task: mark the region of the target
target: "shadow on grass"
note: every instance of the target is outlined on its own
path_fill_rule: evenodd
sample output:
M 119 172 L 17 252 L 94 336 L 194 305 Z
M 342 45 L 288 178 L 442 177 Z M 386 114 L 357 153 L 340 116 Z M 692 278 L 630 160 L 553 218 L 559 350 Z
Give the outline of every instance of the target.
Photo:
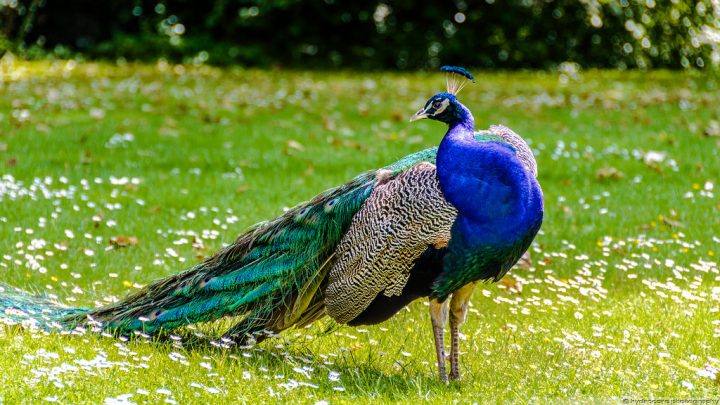
M 325 354 L 309 347 L 316 342 L 298 338 L 290 339 L 282 335 L 273 335 L 262 338 L 262 342 L 239 344 L 227 339 L 204 335 L 188 330 L 181 330 L 173 334 L 163 333 L 153 337 L 152 342 L 160 349 L 173 347 L 202 356 L 211 356 L 217 359 L 231 359 L 236 365 L 260 369 L 266 369 L 269 376 L 282 375 L 286 376 L 294 374 L 298 367 L 310 367 L 315 373 L 311 381 L 322 391 L 336 395 L 394 400 L 406 400 L 410 397 L 430 399 L 441 392 L 462 392 L 463 381 L 445 384 L 438 379 L 435 363 L 425 364 L 418 360 L 408 360 L 399 353 L 382 355 L 374 350 L 360 354 L 351 348 L 341 348 L 338 354 Z M 313 338 L 328 337 L 335 329 L 331 326 Z M 387 361 L 392 361 L 394 372 L 387 370 Z M 338 373 L 335 379 L 330 378 L 330 373 Z M 472 376 L 467 374 L 466 378 L 471 382 Z M 327 377 L 322 374 L 322 370 L 327 373 Z

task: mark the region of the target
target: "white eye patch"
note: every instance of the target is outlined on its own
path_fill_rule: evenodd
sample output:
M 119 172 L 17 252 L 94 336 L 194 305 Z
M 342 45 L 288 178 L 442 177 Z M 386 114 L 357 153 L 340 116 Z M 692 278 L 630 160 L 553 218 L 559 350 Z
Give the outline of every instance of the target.
M 442 100 L 441 104 L 436 110 L 433 115 L 437 115 L 442 113 L 448 106 L 450 102 L 450 100 L 446 98 Z

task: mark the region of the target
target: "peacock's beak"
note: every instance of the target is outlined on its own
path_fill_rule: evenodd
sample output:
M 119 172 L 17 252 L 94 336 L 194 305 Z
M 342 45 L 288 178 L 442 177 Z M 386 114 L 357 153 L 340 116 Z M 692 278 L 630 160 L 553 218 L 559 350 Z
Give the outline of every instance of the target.
M 422 119 L 427 118 L 428 116 L 427 110 L 423 108 L 424 109 L 421 109 L 412 116 L 409 121 L 412 122 Z

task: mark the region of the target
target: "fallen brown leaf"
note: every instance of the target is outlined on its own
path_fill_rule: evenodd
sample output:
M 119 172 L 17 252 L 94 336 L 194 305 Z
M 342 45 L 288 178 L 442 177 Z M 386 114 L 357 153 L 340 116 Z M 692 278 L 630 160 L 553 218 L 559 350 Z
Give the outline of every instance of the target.
M 522 291 L 522 284 L 518 281 L 506 276 L 500 282 L 500 283 L 499 287 L 502 288 L 507 289 L 509 292 L 514 293 L 520 294 Z
M 305 148 L 302 144 L 297 141 L 291 139 L 286 142 L 286 146 L 284 152 L 284 153 L 289 155 L 294 153 L 296 151 L 303 151 L 306 149 Z
M 613 167 L 603 167 L 596 172 L 596 179 L 600 181 L 611 180 L 619 180 L 623 178 L 624 174 L 617 169 Z
M 139 239 L 134 236 L 127 236 L 120 235 L 109 238 L 109 245 L 116 249 L 130 246 L 134 246 L 139 244 Z
M 83 164 L 88 164 L 92 163 L 93 159 L 92 153 L 91 151 L 86 149 L 87 150 L 84 150 L 82 156 L 81 154 L 80 163 Z
M 669 218 L 666 216 L 662 216 L 662 222 L 667 225 L 671 227 L 683 228 L 685 225 L 682 223 L 676 220 Z
M 526 251 L 519 260 L 516 265 L 516 267 L 525 270 L 529 270 L 532 265 L 532 261 L 530 252 Z
M 720 137 L 720 123 L 717 122 L 719 121 L 712 120 L 708 123 L 708 127 L 704 130 L 704 135 L 710 137 Z
M 323 120 L 323 128 L 327 131 L 335 131 L 336 129 L 336 124 L 334 120 L 329 117 L 324 117 Z
M 338 147 L 349 148 L 359 150 L 367 150 L 367 146 L 363 144 L 347 139 L 338 138 L 332 137 L 328 137 L 327 141 L 331 146 Z
M 45 133 L 45 134 L 49 133 L 50 129 L 49 126 L 43 123 L 40 123 L 36 125 L 36 130 L 39 132 Z
M 205 246 L 203 241 L 196 236 L 193 236 L 192 248 L 197 251 L 203 251 L 207 250 L 206 246 Z

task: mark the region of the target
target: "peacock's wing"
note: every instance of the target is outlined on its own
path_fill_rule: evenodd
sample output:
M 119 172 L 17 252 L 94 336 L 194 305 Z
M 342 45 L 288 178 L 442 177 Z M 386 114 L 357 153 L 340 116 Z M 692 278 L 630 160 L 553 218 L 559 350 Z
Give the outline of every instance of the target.
M 458 212 L 444 199 L 440 189 L 435 164 L 423 162 L 382 183 L 378 184 L 353 219 L 349 229 L 335 250 L 335 261 L 329 273 L 328 284 L 324 292 L 327 314 L 340 323 L 350 322 L 363 312 L 380 293 L 390 296 L 401 294 L 407 282 L 414 263 L 429 246 L 447 243 L 450 236 L 450 228 Z
M 143 330 L 149 334 L 159 329 L 172 329 L 186 324 L 209 321 L 230 315 L 244 317 L 233 332 L 240 335 L 264 329 L 279 331 L 298 322 L 306 322 L 324 314 L 321 307 L 318 313 L 317 291 L 325 279 L 336 247 L 347 231 L 355 214 L 360 211 L 378 183 L 398 175 L 422 161 L 435 161 L 436 148 L 431 148 L 408 156 L 387 167 L 360 175 L 344 185 L 328 190 L 308 202 L 298 205 L 272 221 L 257 225 L 238 238 L 234 243 L 202 263 L 184 272 L 156 281 L 140 291 L 115 304 L 94 310 L 86 315 L 104 322 L 108 328 L 124 333 Z

